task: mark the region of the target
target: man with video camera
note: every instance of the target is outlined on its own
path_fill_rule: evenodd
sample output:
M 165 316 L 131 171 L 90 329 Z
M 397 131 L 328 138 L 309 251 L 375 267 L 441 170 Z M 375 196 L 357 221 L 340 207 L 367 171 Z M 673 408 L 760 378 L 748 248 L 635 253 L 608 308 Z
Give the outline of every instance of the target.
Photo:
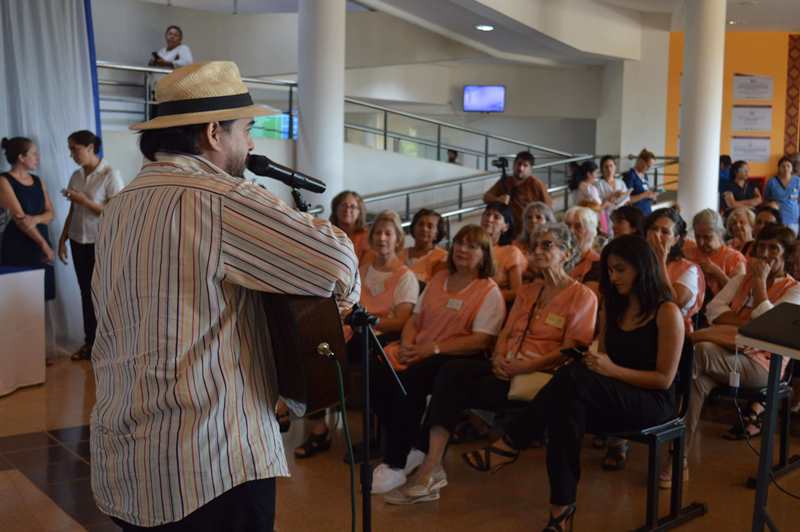
M 503 176 L 484 194 L 483 201 L 488 204 L 499 202 L 511 206 L 513 214 L 513 229 L 515 237 L 521 230 L 523 225 L 522 220 L 523 211 L 528 204 L 534 201 L 540 201 L 552 207 L 552 200 L 544 183 L 532 174 L 535 158 L 529 151 L 521 151 L 515 156 L 512 175 L 505 175 L 505 169 L 508 160 L 502 158 L 492 162 L 493 165 L 503 170 Z

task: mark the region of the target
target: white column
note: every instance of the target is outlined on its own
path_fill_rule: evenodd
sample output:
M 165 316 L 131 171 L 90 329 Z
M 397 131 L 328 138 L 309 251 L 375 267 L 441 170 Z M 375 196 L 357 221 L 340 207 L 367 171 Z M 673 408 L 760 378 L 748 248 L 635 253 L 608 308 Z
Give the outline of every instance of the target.
M 680 177 L 678 191 L 678 202 L 684 218 L 688 220 L 699 211 L 706 208 L 716 209 L 718 205 L 717 193 L 722 111 L 724 54 L 726 21 L 726 0 L 690 0 L 685 3 L 685 33 L 684 62 L 682 85 L 682 123 L 680 135 Z
M 328 186 L 324 195 L 306 194 L 306 201 L 313 205 L 321 203 L 329 214 L 330 199 L 343 189 L 344 114 L 345 19 L 346 11 L 345 0 L 300 0 L 298 22 L 298 94 L 299 132 L 297 158 L 299 170 L 324 180 Z

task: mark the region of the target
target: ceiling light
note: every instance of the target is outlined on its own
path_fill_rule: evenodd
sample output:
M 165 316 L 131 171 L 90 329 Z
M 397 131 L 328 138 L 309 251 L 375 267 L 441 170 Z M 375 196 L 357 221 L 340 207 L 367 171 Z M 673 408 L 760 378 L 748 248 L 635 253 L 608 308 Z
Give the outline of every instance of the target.
M 735 25 L 736 23 L 736 21 L 732 20 L 728 20 L 727 24 L 728 23 L 730 25 Z
M 477 24 L 479 25 L 475 25 L 475 29 L 479 31 L 485 32 L 489 32 L 494 30 L 495 28 L 494 26 L 486 24 Z

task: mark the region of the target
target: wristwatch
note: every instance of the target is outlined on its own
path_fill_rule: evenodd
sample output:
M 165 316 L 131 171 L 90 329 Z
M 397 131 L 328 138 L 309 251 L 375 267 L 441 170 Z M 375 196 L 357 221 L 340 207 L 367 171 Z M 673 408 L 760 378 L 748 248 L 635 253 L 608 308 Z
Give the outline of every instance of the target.
M 441 352 L 439 347 L 437 343 L 434 343 L 433 348 L 433 354 L 435 355 L 439 355 Z

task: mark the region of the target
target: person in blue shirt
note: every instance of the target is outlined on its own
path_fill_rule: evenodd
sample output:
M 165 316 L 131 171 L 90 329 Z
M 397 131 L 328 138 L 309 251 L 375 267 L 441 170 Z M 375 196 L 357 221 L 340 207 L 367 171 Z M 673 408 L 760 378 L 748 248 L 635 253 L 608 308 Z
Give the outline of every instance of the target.
M 649 216 L 652 211 L 652 204 L 657 197 L 657 193 L 650 189 L 646 174 L 655 160 L 655 155 L 647 149 L 643 149 L 638 156 L 634 166 L 623 175 L 623 179 L 626 185 L 631 191 L 630 201 L 632 205 L 641 210 L 645 216 Z
M 781 222 L 785 225 L 789 227 L 797 234 L 800 221 L 800 177 L 793 175 L 793 168 L 792 161 L 787 157 L 782 157 L 778 164 L 778 174 L 770 179 L 766 187 L 765 195 L 766 201 L 774 201 L 778 204 L 781 216 Z
M 732 164 L 732 160 L 730 156 L 726 154 L 722 154 L 724 155 L 720 155 L 719 166 L 719 171 L 718 192 L 721 194 L 724 190 L 727 184 L 731 178 L 730 171 Z

